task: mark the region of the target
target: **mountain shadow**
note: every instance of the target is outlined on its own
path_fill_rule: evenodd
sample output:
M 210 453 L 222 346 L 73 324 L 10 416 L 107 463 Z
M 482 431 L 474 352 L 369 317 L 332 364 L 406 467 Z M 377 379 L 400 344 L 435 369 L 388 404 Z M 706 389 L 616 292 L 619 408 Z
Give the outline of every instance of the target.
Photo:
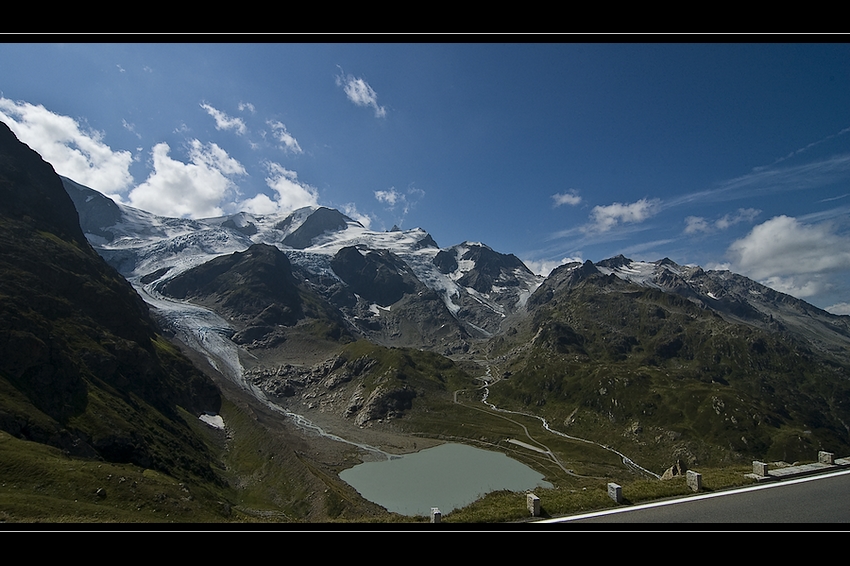
M 183 419 L 181 409 L 196 414 L 219 411 L 221 400 L 217 387 L 159 334 L 145 304 L 126 281 L 106 263 L 85 240 L 73 202 L 52 167 L 16 137 L 4 123 L 0 125 L 0 341 L 0 428 L 15 437 L 59 447 L 70 454 L 158 469 L 178 478 L 197 477 L 217 482 L 206 447 Z

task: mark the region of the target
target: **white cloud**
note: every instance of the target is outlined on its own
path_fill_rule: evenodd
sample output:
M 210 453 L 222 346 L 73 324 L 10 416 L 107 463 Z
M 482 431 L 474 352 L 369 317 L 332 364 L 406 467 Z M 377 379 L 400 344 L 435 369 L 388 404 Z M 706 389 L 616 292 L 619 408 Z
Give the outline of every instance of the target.
M 286 213 L 307 206 L 316 206 L 318 202 L 318 194 L 315 188 L 297 181 L 297 172 L 288 170 L 273 161 L 265 163 L 270 175 L 265 179 L 268 186 L 276 192 L 277 196 L 273 199 L 263 194 L 259 194 L 253 198 L 243 201 L 239 205 L 240 210 L 257 214 Z
M 800 223 L 797 219 L 782 215 L 773 218 L 753 228 L 747 236 L 734 242 L 729 248 L 728 253 L 736 266 L 757 279 L 795 274 L 826 273 L 850 268 L 850 240 L 835 233 L 831 224 L 808 225 Z
M 391 207 L 395 206 L 396 202 L 400 199 L 405 198 L 401 195 L 392 187 L 387 191 L 374 191 L 375 198 L 380 202 L 383 202 L 387 204 Z
M 567 263 L 576 262 L 583 263 L 584 261 L 580 255 L 577 257 L 563 258 L 557 261 L 543 260 L 522 260 L 525 265 L 534 273 L 541 276 L 546 277 L 556 268 Z
M 634 203 L 628 204 L 616 203 L 606 206 L 595 206 L 591 212 L 592 224 L 584 228 L 584 232 L 606 232 L 621 223 L 637 223 L 642 222 L 655 214 L 657 210 L 660 200 L 656 199 L 648 200 L 644 198 Z
M 554 202 L 554 206 L 557 207 L 565 204 L 573 206 L 577 205 L 581 203 L 582 199 L 575 190 L 570 190 L 569 192 L 562 194 L 558 193 L 551 196 Z
M 377 95 L 370 85 L 361 78 L 356 78 L 351 75 L 344 76 L 340 75 L 336 77 L 336 85 L 342 86 L 346 95 L 350 101 L 359 106 L 370 107 L 374 109 L 376 117 L 385 117 L 386 113 L 385 107 L 379 106 L 377 102 Z
M 685 218 L 686 226 L 684 232 L 687 234 L 693 234 L 699 232 L 711 232 L 711 227 L 707 221 L 701 217 L 689 216 Z
M 255 108 L 253 104 L 251 103 L 240 102 L 238 106 L 239 111 L 244 111 L 246 110 L 253 114 L 255 113 Z
M 128 201 L 132 206 L 165 216 L 199 218 L 219 216 L 224 213 L 220 204 L 236 189 L 231 177 L 246 174 L 244 167 L 214 143 L 204 145 L 196 139 L 190 141 L 188 164 L 172 159 L 169 155 L 170 147 L 165 143 L 158 143 L 152 150 L 152 172 L 146 181 L 130 192 Z
M 126 121 L 125 119 L 122 119 L 122 124 L 124 128 L 134 134 L 140 139 L 143 137 L 139 134 L 139 133 L 135 131 L 135 125 Z
M 43 159 L 51 164 L 58 173 L 110 196 L 126 191 L 134 181 L 128 169 L 133 159 L 130 151 L 114 151 L 102 141 L 103 133 L 83 129 L 76 120 L 52 112 L 39 105 L 13 101 L 0 96 L 0 120 L 7 124 L 17 137 L 41 155 Z
M 200 105 L 208 114 L 214 118 L 217 130 L 235 130 L 239 135 L 243 135 L 247 132 L 247 128 L 244 122 L 241 118 L 229 116 L 223 112 L 218 110 L 206 103 L 201 103 Z
M 735 215 L 727 214 L 715 222 L 715 226 L 720 230 L 724 230 L 732 226 L 742 222 L 752 222 L 755 218 L 762 211 L 752 208 L 739 208 Z
M 807 277 L 794 276 L 790 277 L 783 277 L 775 276 L 762 280 L 761 283 L 775 290 L 798 298 L 803 299 L 816 295 L 826 290 L 828 286 L 818 274 L 813 274 Z
M 349 203 L 342 205 L 341 210 L 347 216 L 359 222 L 367 229 L 369 229 L 373 220 L 371 216 L 367 214 L 363 214 L 358 211 L 354 203 Z
M 755 227 L 744 237 L 732 243 L 726 253 L 731 258 L 734 270 L 751 277 L 775 289 L 801 298 L 815 295 L 832 287 L 829 278 L 830 274 L 850 270 L 850 238 L 837 233 L 831 223 L 805 224 L 794 218 L 782 215 L 775 217 Z
M 284 124 L 278 121 L 272 121 L 270 120 L 266 122 L 272 129 L 277 140 L 283 144 L 283 149 L 298 154 L 304 153 L 297 141 L 287 130 Z
M 739 208 L 737 212 L 733 214 L 727 214 L 712 223 L 701 217 L 689 216 L 685 218 L 686 226 L 684 232 L 687 234 L 693 234 L 699 232 L 709 233 L 718 230 L 724 230 L 734 225 L 744 222 L 751 222 L 762 211 L 752 208 Z
M 850 303 L 846 302 L 842 302 L 830 306 L 823 309 L 835 315 L 850 315 Z
M 258 215 L 268 215 L 277 213 L 279 209 L 278 204 L 267 195 L 259 192 L 255 197 L 241 201 L 238 206 L 238 209 L 243 212 Z
M 386 191 L 374 191 L 375 199 L 388 205 L 388 210 L 394 210 L 397 204 L 402 207 L 401 216 L 396 223 L 400 226 L 408 212 L 425 196 L 425 191 L 410 185 L 405 194 L 398 191 L 393 187 Z

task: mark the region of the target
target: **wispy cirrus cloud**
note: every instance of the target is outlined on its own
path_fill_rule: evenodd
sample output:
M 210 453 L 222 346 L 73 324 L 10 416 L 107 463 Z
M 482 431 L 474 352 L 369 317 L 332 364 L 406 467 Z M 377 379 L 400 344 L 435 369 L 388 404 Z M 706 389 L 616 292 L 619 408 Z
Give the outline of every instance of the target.
M 733 214 L 727 214 L 720 218 L 712 222 L 707 221 L 704 217 L 690 216 L 685 218 L 686 226 L 684 232 L 685 234 L 708 233 L 718 230 L 724 230 L 734 225 L 744 222 L 750 222 L 762 212 L 754 208 L 739 208 L 737 212 Z
M 808 190 L 844 181 L 850 177 L 850 154 L 843 154 L 791 167 L 753 170 L 754 172 L 724 181 L 709 189 L 687 193 L 667 200 L 661 205 L 664 209 L 702 202 L 721 202 L 754 197 L 761 197 L 777 193 Z
M 386 116 L 386 108 L 377 104 L 377 94 L 371 86 L 366 81 L 361 78 L 357 78 L 351 75 L 344 75 L 342 73 L 336 77 L 336 85 L 342 87 L 348 99 L 357 106 L 370 107 L 375 111 L 375 116 L 381 118 Z
M 237 134 L 244 135 L 247 131 L 247 127 L 242 119 L 237 117 L 232 117 L 206 103 L 201 103 L 200 106 L 216 121 L 216 130 L 235 130 Z
M 850 127 L 847 127 L 836 133 L 828 135 L 821 139 L 810 143 L 803 147 L 791 152 L 785 156 L 778 158 L 770 165 L 752 168 L 756 172 L 764 170 L 775 165 L 798 155 L 825 142 L 850 132 Z
M 387 210 L 396 210 L 397 206 L 401 208 L 401 215 L 397 222 L 400 227 L 405 217 L 408 213 L 425 195 L 425 191 L 421 189 L 411 186 L 403 193 L 398 191 L 393 187 L 385 191 L 379 190 L 374 192 L 375 199 L 386 205 Z

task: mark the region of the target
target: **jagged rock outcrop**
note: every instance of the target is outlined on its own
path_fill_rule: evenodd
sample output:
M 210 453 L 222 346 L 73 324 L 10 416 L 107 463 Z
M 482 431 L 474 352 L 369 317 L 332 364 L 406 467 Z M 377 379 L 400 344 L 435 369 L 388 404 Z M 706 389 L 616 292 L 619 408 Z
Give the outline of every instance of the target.
M 361 250 L 356 247 L 351 246 L 340 249 L 331 262 L 332 269 L 354 292 L 368 301 L 386 307 L 398 301 L 406 294 L 412 293 L 419 287 L 424 287 L 415 277 L 401 259 L 386 250 Z

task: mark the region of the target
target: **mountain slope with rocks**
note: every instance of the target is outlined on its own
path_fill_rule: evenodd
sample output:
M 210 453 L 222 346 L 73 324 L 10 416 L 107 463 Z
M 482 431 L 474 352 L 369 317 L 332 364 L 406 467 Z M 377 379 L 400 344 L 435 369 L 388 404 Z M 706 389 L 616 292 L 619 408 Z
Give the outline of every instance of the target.
M 594 433 L 635 453 L 659 451 L 693 463 L 745 460 L 748 456 L 784 460 L 810 458 L 820 449 L 850 449 L 850 366 L 847 362 L 846 317 L 833 316 L 752 282 L 742 289 L 740 276 L 679 266 L 667 259 L 648 264 L 619 257 L 597 263 L 569 264 L 555 270 L 528 301 L 529 317 L 490 343 L 490 358 L 498 358 L 505 379 L 491 397 L 508 408 L 532 409 L 577 435 Z M 817 314 L 806 328 L 818 328 L 816 340 L 811 332 L 798 332 L 786 321 L 803 307 Z M 756 298 L 745 302 L 743 298 L 752 291 Z

